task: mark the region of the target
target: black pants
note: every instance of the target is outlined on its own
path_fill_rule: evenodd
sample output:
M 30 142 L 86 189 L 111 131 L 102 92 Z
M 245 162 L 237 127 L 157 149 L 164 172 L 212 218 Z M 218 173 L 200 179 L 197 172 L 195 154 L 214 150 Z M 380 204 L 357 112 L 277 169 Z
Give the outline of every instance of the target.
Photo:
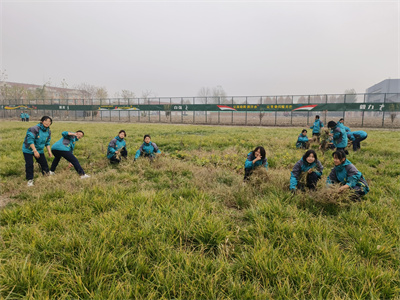
M 34 155 L 32 154 L 23 153 L 25 159 L 25 163 L 26 179 L 31 181 L 34 177 L 34 166 L 33 161 Z M 38 163 L 40 167 L 41 171 L 43 175 L 47 174 L 49 171 L 48 164 L 44 154 L 40 152 L 40 157 L 38 158 L 35 157 L 35 159 Z
M 110 159 L 110 161 L 112 164 L 116 164 L 120 163 L 121 159 L 118 159 L 115 153 Z M 127 158 L 127 155 L 128 153 L 125 147 L 120 150 L 121 157 Z
M 315 190 L 316 188 L 317 183 L 319 179 L 320 179 L 315 172 L 313 172 L 309 174 L 308 173 L 307 180 L 305 187 L 304 184 L 300 183 L 299 182 L 297 187 L 301 190 L 304 191 L 306 187 L 312 190 Z
M 64 158 L 73 165 L 75 169 L 78 173 L 80 175 L 84 175 L 85 173 L 80 165 L 78 160 L 73 154 L 71 151 L 66 151 L 52 150 L 52 152 L 55 158 L 54 159 L 50 169 L 53 173 L 55 171 L 62 157 Z
M 250 169 L 246 169 L 245 167 L 244 172 L 245 172 L 244 179 L 244 180 L 248 180 L 251 178 L 249 178 L 252 173 L 253 173 L 253 169 L 252 168 Z
M 356 151 L 359 149 L 360 149 L 360 142 L 366 139 L 368 137 L 366 136 L 363 138 L 357 137 L 353 142 L 353 150 Z

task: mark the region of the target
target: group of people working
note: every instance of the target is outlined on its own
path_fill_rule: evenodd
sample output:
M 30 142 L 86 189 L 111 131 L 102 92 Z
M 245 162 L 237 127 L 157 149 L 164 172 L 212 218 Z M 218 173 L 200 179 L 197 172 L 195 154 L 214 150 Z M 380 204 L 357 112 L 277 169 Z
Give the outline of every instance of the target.
M 342 150 L 337 150 L 332 154 L 334 166 L 326 180 L 327 185 L 336 184 L 341 184 L 340 190 L 344 190 L 350 188 L 354 190 L 354 194 L 357 199 L 368 193 L 369 187 L 362 173 L 346 158 L 346 153 Z M 311 190 L 316 190 L 317 182 L 321 179 L 324 167 L 318 159 L 317 154 L 314 150 L 311 149 L 306 151 L 299 161 L 296 162 L 292 170 L 290 180 L 290 191 L 294 193 L 298 190 L 305 191 L 305 187 Z M 245 165 L 245 174 L 244 179 L 248 180 L 251 174 L 255 168 L 262 166 L 266 169 L 268 169 L 268 164 L 266 156 L 266 152 L 264 148 L 259 146 L 249 153 Z
M 309 128 L 312 129 L 312 136 L 321 146 L 326 144 L 326 148 L 330 149 L 343 150 L 347 155 L 348 153 L 345 147 L 348 147 L 349 139 L 352 143 L 354 151 L 358 151 L 361 147 L 360 142 L 366 139 L 368 135 L 365 131 L 351 131 L 350 128 L 344 125 L 344 120 L 342 117 L 337 124 L 335 121 L 329 121 L 327 126 L 328 128 L 324 136 L 322 141 L 320 141 L 321 133 L 323 130 L 324 125 L 319 116 L 316 114 L 314 124 Z M 307 136 L 307 130 L 303 129 L 297 140 L 296 145 L 297 148 L 308 149 L 310 146 L 310 140 Z
M 369 187 L 361 172 L 348 160 L 346 156 L 349 152 L 345 149 L 348 145 L 348 140 L 351 140 L 353 144 L 353 150 L 356 151 L 360 149 L 360 142 L 367 138 L 367 133 L 364 131 L 356 131 L 352 132 L 349 127 L 345 127 L 343 118 L 337 123 L 333 121 L 328 122 L 328 128 L 332 130 L 327 132 L 323 139 L 328 139 L 328 141 L 321 141 L 325 143 L 328 149 L 337 150 L 332 154 L 333 158 L 334 167 L 328 177 L 326 182 L 328 185 L 336 183 L 341 185 L 340 190 L 344 190 L 349 188 L 353 189 L 357 198 L 358 198 L 368 193 Z M 292 170 L 290 180 L 290 190 L 293 192 L 300 190 L 304 191 L 306 187 L 311 190 L 315 190 L 317 183 L 321 178 L 324 167 L 318 159 L 315 151 L 311 149 L 306 151 L 300 160 L 296 162 Z M 253 151 L 249 153 L 245 165 L 245 174 L 244 179 L 248 180 L 250 175 L 254 169 L 259 166 L 263 166 L 268 170 L 268 164 L 264 148 L 259 146 Z M 319 144 L 322 129 L 324 125 L 317 114 L 314 124 L 311 126 L 313 137 Z M 303 129 L 296 143 L 296 148 L 308 149 L 310 145 L 310 140 L 307 136 L 307 130 Z
M 34 171 L 33 158 L 37 161 L 40 166 L 43 175 L 54 175 L 61 158 L 66 159 L 75 169 L 82 179 L 91 177 L 85 173 L 78 160 L 73 153 L 76 143 L 85 136 L 82 130 L 74 132 L 65 131 L 61 133 L 62 137 L 50 147 L 52 119 L 48 116 L 43 116 L 38 124 L 28 129 L 22 146 L 22 149 L 25 160 L 26 179 L 28 180 L 28 186 L 33 186 Z M 365 195 L 369 190 L 368 185 L 361 172 L 346 158 L 345 147 L 341 147 L 340 142 L 334 142 L 336 150 L 333 154 L 334 167 L 329 175 L 327 179 L 327 184 L 338 183 L 342 185 L 341 189 L 353 188 L 358 197 Z M 317 157 L 317 153 L 311 149 L 306 152 L 299 161 L 297 161 L 292 170 L 290 180 L 290 190 L 294 192 L 299 189 L 303 191 L 306 187 L 312 190 L 316 188 L 317 183 L 321 178 L 323 170 L 323 166 Z M 126 159 L 128 154 L 126 147 L 126 134 L 125 130 L 120 130 L 117 136 L 110 141 L 107 150 L 107 157 L 111 163 L 116 164 L 120 163 L 122 159 Z M 259 145 L 247 155 L 244 171 L 245 172 L 244 179 L 248 181 L 254 169 L 261 166 L 268 170 L 268 163 L 265 149 Z M 156 144 L 151 141 L 150 135 L 145 135 L 142 144 L 135 154 L 135 160 L 142 156 L 147 157 L 151 160 L 161 152 Z M 337 140 L 336 134 L 341 134 L 341 139 L 347 141 L 347 135 L 343 133 L 346 129 L 332 121 L 327 124 L 333 131 L 333 141 Z M 49 168 L 44 153 L 46 147 L 49 157 L 55 157 L 49 170 Z M 324 127 L 322 123 L 317 115 L 316 122 L 319 121 L 318 128 Z M 300 180 L 300 177 L 306 173 L 305 180 Z M 313 135 L 320 133 L 313 129 Z
M 61 133 L 62 137 L 50 147 L 52 118 L 48 116 L 43 116 L 38 124 L 28 129 L 22 146 L 22 150 L 25 161 L 25 171 L 28 186 L 34 186 L 34 158 L 39 165 L 43 175 L 55 175 L 55 171 L 62 157 L 70 163 L 69 167 L 73 166 L 82 179 L 91 177 L 85 173 L 78 160 L 73 153 L 77 141 L 84 137 L 84 132 L 81 130 L 74 132 L 65 131 Z M 126 132 L 121 129 L 117 136 L 109 143 L 107 151 L 107 157 L 111 163 L 119 163 L 121 159 L 127 157 L 126 142 L 125 143 Z M 153 158 L 156 153 L 161 153 L 156 144 L 151 142 L 151 135 L 145 135 L 143 144 L 140 147 L 135 156 L 135 160 L 142 156 Z M 46 147 L 49 157 L 55 157 L 49 170 L 49 168 L 44 153 Z

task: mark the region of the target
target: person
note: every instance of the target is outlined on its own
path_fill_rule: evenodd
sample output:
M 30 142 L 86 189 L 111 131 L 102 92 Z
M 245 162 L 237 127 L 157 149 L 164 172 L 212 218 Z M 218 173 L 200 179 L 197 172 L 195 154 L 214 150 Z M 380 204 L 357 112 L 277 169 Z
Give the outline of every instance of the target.
M 75 169 L 80 176 L 81 179 L 89 178 L 90 176 L 85 173 L 80 164 L 77 158 L 73 155 L 73 151 L 75 147 L 75 143 L 79 140 L 84 136 L 84 131 L 79 130 L 75 132 L 70 132 L 66 131 L 62 132 L 62 138 L 52 145 L 54 146 L 51 147 L 54 157 L 55 157 L 51 166 L 50 171 L 50 175 L 54 175 L 57 167 L 62 157 L 64 158 L 70 163 L 69 167 L 74 166 Z
M 344 125 L 344 120 L 342 117 L 339 121 L 338 125 L 339 125 L 345 129 L 346 133 L 347 133 L 351 132 L 350 128 Z
M 355 194 L 355 199 L 359 199 L 361 197 L 365 195 L 369 192 L 369 187 L 367 182 L 361 172 L 346 158 L 346 154 L 341 150 L 336 151 L 332 154 L 334 163 L 334 167 L 328 177 L 326 182 L 328 186 L 337 183 L 341 185 L 340 190 L 342 191 L 350 188 L 354 190 Z
M 25 113 L 23 112 L 21 112 L 20 117 L 22 122 L 26 121 L 25 120 Z
M 301 133 L 298 137 L 298 139 L 296 143 L 296 148 L 304 149 L 308 149 L 310 144 L 307 135 L 307 130 L 305 129 L 303 129 Z
M 42 175 L 47 175 L 49 172 L 48 164 L 44 154 L 44 148 L 46 147 L 48 152 L 49 158 L 53 156 L 50 148 L 51 132 L 50 127 L 52 123 L 52 119 L 48 116 L 43 116 L 40 121 L 40 123 L 28 129 L 22 146 L 22 151 L 24 156 L 25 162 L 25 168 L 27 184 L 29 187 L 34 185 L 33 177 L 34 179 L 34 170 L 33 157 L 37 161 L 41 169 Z
M 144 135 L 143 143 L 137 151 L 134 158 L 135 162 L 140 156 L 148 157 L 151 160 L 153 160 L 156 154 L 162 153 L 154 142 L 151 142 L 151 138 L 150 135 Z
M 348 140 L 346 132 L 344 128 L 344 126 L 340 125 L 333 121 L 329 121 L 328 124 L 328 129 L 329 127 L 332 131 L 331 136 L 332 134 L 333 140 L 333 145 L 335 146 L 336 150 L 342 150 L 348 154 L 348 151 L 344 149 L 346 148 L 348 144 Z
M 292 170 L 290 180 L 290 189 L 293 193 L 298 189 L 304 191 L 306 186 L 311 190 L 315 190 L 317 182 L 321 178 L 323 170 L 323 166 L 318 159 L 315 151 L 311 149 L 311 150 L 306 151 L 302 158 L 298 161 L 297 161 Z
M 313 138 L 315 136 L 319 144 L 320 140 L 320 135 L 321 135 L 320 131 L 322 127 L 324 127 L 323 123 L 320 120 L 320 116 L 316 114 L 314 124 L 309 128 L 314 130 L 312 130 L 312 134 Z
M 117 164 L 121 161 L 121 157 L 127 158 L 126 141 L 124 140 L 126 136 L 126 132 L 124 130 L 120 130 L 118 134 L 115 138 L 111 140 L 108 146 L 107 153 L 107 157 L 110 161 L 112 163 L 117 163 Z
M 353 144 L 353 150 L 356 151 L 360 149 L 360 142 L 366 139 L 368 135 L 367 134 L 365 131 L 355 131 L 347 134 L 349 140 L 351 140 Z
M 247 158 L 245 164 L 245 171 L 244 180 L 248 180 L 250 176 L 255 168 L 260 166 L 264 166 L 267 171 L 268 169 L 268 162 L 266 156 L 266 152 L 264 148 L 260 146 L 258 146 L 252 151 L 248 153 Z
M 27 113 L 25 113 L 25 121 L 28 122 L 29 122 L 30 115 Z

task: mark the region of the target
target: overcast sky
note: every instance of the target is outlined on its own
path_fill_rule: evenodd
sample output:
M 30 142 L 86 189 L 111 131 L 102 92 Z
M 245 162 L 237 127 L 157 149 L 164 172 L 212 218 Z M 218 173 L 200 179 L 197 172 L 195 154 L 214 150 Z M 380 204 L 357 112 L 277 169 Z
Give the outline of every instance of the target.
M 8 81 L 37 84 L 49 82 L 58 87 L 64 78 L 70 88 L 82 83 L 105 87 L 111 97 L 123 89 L 132 91 L 139 97 L 143 91 L 150 90 L 157 96 L 197 96 L 201 87 L 221 86 L 230 96 L 290 95 L 340 93 L 353 88 L 359 93 L 364 93 L 366 88 L 387 78 L 400 78 L 400 52 L 399 45 L 400 1 L 183 1 L 36 1 L 0 0 L 1 36 L 0 70 L 6 70 Z

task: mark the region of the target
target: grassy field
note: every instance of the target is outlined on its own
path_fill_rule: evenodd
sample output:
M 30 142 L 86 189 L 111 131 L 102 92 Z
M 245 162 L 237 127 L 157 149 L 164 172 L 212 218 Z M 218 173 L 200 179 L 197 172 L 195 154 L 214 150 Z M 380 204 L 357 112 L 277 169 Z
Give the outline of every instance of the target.
M 52 144 L 61 138 L 61 131 L 83 130 L 86 136 L 76 144 L 75 154 L 91 178 L 82 181 L 73 169 L 68 169 L 67 161 L 61 161 L 55 176 L 42 177 L 35 165 L 35 186 L 27 188 L 21 147 L 27 128 L 37 123 L 1 122 L 0 167 L 1 182 L 0 227 L 0 299 L 34 298 L 157 299 L 163 298 L 194 299 L 392 299 L 400 297 L 400 131 L 369 130 L 360 152 L 350 151 L 348 158 L 362 172 L 369 183 L 371 191 L 361 202 L 325 203 L 321 200 L 321 192 L 292 195 L 289 191 L 290 170 L 305 151 L 295 149 L 294 144 L 302 128 L 260 128 L 101 123 L 53 123 L 52 128 Z M 266 147 L 269 164 L 269 172 L 254 174 L 250 182 L 243 183 L 243 168 L 247 153 L 259 145 Z M 129 158 L 118 166 L 111 166 L 105 157 L 108 143 L 122 129 L 126 129 Z M 144 158 L 133 163 L 133 156 L 147 132 L 164 154 L 152 163 Z M 318 188 L 323 189 L 326 178 L 333 166 L 331 152 L 317 153 L 325 168 Z

